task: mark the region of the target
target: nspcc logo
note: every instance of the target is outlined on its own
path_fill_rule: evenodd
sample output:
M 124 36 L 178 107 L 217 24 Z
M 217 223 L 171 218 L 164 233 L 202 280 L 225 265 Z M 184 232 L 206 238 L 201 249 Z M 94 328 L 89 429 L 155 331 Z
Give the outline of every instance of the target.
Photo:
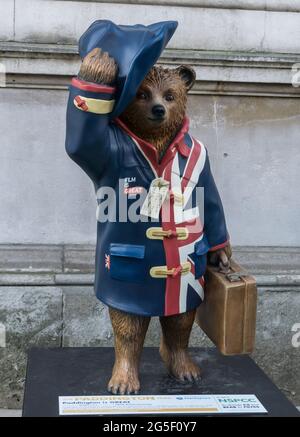
M 243 397 L 234 398 L 236 397 L 217 398 L 220 403 L 229 404 L 248 403 L 255 403 L 256 401 L 257 400 L 252 397 L 248 397 L 247 396 Z

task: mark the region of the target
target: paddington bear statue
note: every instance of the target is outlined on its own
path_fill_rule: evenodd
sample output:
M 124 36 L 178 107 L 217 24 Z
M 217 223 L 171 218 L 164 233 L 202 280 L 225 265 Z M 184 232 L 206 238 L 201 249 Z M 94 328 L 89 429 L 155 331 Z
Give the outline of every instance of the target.
M 212 175 L 207 151 L 203 144 L 189 133 L 189 121 L 186 115 L 187 94 L 195 82 L 195 72 L 191 67 L 182 65 L 171 69 L 155 65 L 160 55 L 177 27 L 177 22 L 171 21 L 157 23 L 147 26 L 138 24 L 134 26 L 116 25 L 106 19 L 94 22 L 80 39 L 79 50 L 82 62 L 78 76 L 72 79 L 67 112 L 66 152 L 87 174 L 94 184 L 97 201 L 97 242 L 95 264 L 95 294 L 108 307 L 115 340 L 115 361 L 108 389 L 113 394 L 138 393 L 140 388 L 139 375 L 139 361 L 150 318 L 159 316 L 162 330 L 160 353 L 170 375 L 181 380 L 193 381 L 200 377 L 201 370 L 188 354 L 188 345 L 196 309 L 204 301 L 204 275 L 207 260 L 228 265 L 231 253 L 222 204 Z M 199 190 L 203 195 L 197 196 Z

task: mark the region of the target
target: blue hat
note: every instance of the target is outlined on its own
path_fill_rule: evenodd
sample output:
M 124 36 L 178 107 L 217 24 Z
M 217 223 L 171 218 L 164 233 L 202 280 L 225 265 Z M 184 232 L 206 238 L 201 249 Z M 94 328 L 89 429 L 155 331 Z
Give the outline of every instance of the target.
M 107 52 L 115 59 L 118 64 L 119 68 L 117 80 L 117 86 L 116 105 L 111 115 L 113 118 L 122 113 L 134 97 L 139 86 L 151 68 L 157 61 L 161 53 L 177 28 L 178 21 L 166 21 L 152 24 L 148 26 L 137 24 L 132 26 L 126 25 L 117 25 L 108 20 L 98 20 L 93 23 L 80 38 L 79 43 L 79 53 L 82 59 L 93 49 L 98 47 Z

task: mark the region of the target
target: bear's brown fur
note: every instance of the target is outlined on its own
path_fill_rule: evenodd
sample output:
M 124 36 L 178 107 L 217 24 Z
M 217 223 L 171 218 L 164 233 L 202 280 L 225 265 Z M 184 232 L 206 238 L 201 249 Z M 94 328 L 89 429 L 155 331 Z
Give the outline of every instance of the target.
M 168 146 L 172 141 L 181 127 L 186 113 L 187 91 L 193 84 L 195 77 L 194 71 L 188 67 L 182 66 L 176 69 L 169 69 L 154 65 L 142 83 L 135 98 L 129 105 L 120 117 L 130 129 L 131 131 L 144 140 L 154 145 L 157 149 L 161 158 Z M 157 121 L 151 122 L 150 118 L 152 113 L 151 109 L 156 105 L 161 105 L 165 110 L 165 116 L 162 122 Z
M 195 71 L 189 67 L 183 66 L 173 69 L 167 69 L 160 66 L 154 66 L 150 71 L 140 86 L 135 98 L 120 117 L 133 133 L 156 147 L 161 158 L 181 127 L 185 116 L 187 99 L 187 92 L 193 84 L 195 79 Z M 140 386 L 138 372 L 140 357 L 149 323 L 150 317 L 128 314 L 115 309 L 109 308 L 110 316 L 113 328 L 115 341 L 115 362 L 112 375 L 108 385 L 108 390 L 115 394 L 138 393 Z M 197 379 L 201 372 L 198 366 L 193 362 L 188 353 L 188 343 L 195 316 L 195 310 L 181 314 L 160 318 L 162 330 L 162 336 L 160 348 L 160 354 L 170 374 L 183 381 Z M 97 48 L 91 51 L 84 59 L 78 76 L 86 81 L 109 85 L 114 84 L 118 68 L 115 61 L 106 53 Z M 220 258 L 223 264 L 229 263 L 224 249 L 214 253 L 216 263 Z

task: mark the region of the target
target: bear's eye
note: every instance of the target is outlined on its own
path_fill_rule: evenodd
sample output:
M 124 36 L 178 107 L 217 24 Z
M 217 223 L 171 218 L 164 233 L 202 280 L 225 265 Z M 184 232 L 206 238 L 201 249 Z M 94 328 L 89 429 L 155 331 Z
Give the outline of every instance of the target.
M 146 92 L 140 91 L 142 92 L 138 92 L 137 94 L 137 98 L 143 100 L 147 100 L 148 96 Z
M 167 93 L 165 96 L 165 100 L 168 101 L 173 101 L 174 99 L 174 97 L 172 93 Z

